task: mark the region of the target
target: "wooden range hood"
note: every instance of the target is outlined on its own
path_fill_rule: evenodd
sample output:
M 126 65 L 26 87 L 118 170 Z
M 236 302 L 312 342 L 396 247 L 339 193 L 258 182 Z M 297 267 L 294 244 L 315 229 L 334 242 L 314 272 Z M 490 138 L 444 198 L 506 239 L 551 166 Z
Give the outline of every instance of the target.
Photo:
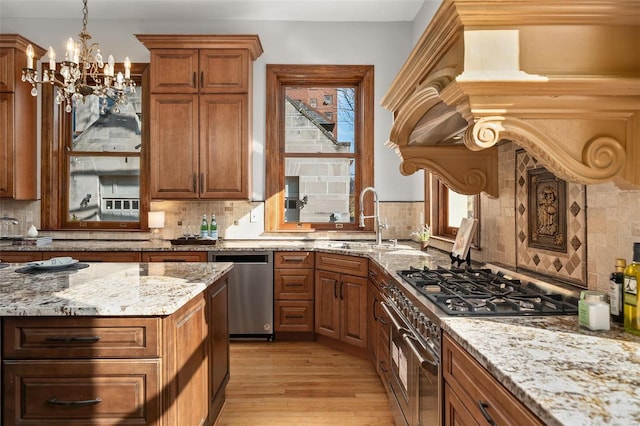
M 568 181 L 587 184 L 613 181 L 622 189 L 640 188 L 640 0 L 444 0 L 381 102 L 382 106 L 394 113 L 394 120 L 388 145 L 396 149 L 402 160 L 400 170 L 406 176 L 422 168 L 431 171 L 457 192 L 468 194 L 484 192 L 492 196 L 498 196 L 498 161 L 497 144 L 503 140 L 510 140 L 526 149 L 556 175 Z

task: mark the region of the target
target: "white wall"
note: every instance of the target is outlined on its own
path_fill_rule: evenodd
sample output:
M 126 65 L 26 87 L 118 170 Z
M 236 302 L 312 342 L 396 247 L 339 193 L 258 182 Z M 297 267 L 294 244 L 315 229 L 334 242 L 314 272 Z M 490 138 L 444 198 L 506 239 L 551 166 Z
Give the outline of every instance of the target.
M 277 64 L 289 63 L 306 64 L 371 64 L 375 66 L 375 185 L 382 201 L 414 201 L 423 199 L 423 172 L 407 177 L 399 173 L 399 159 L 394 151 L 384 146 L 392 123 L 392 114 L 378 105 L 414 45 L 414 28 L 411 23 L 341 23 L 246 21 L 167 21 L 126 19 L 122 20 L 103 20 L 90 16 L 87 30 L 101 46 L 105 55 L 111 54 L 121 63 L 127 54 L 133 62 L 148 62 L 149 53 L 133 34 L 155 33 L 174 34 L 216 34 L 233 33 L 259 34 L 265 52 L 256 62 L 254 68 L 254 90 L 253 135 L 254 141 L 253 200 L 264 200 L 265 170 L 264 152 L 265 132 L 265 66 L 270 63 Z M 61 54 L 64 50 L 65 40 L 70 36 L 76 37 L 81 28 L 81 19 L 0 19 L 0 28 L 3 33 L 17 33 L 46 48 L 51 45 Z M 434 5 L 427 1 L 424 9 Z M 426 23 L 417 25 L 425 28 Z

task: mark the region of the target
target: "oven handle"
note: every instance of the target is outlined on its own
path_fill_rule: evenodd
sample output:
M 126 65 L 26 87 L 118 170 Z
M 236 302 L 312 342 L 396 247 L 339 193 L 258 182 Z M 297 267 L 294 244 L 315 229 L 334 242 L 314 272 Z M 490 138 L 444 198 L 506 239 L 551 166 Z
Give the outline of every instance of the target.
M 411 332 L 396 320 L 396 314 L 392 310 L 392 309 L 386 302 L 382 301 L 380 304 L 392 323 L 392 325 L 398 332 L 402 336 L 407 333 Z
M 424 370 L 428 371 L 434 375 L 438 376 L 438 360 L 428 349 L 422 350 L 419 349 L 418 346 L 422 347 L 422 345 L 413 335 L 409 334 L 404 334 L 402 337 L 403 340 L 412 351 L 418 360 L 420 367 Z
M 396 318 L 396 316 L 392 309 L 384 300 L 381 305 L 391 321 L 393 326 L 397 331 L 397 332 L 403 340 L 415 355 L 419 362 L 421 368 L 435 375 L 438 375 L 438 358 L 427 349 L 419 350 L 416 344 L 422 346 L 418 340 L 414 337 L 412 332 L 401 324 L 399 322 Z M 423 352 L 429 355 L 427 356 L 423 355 Z

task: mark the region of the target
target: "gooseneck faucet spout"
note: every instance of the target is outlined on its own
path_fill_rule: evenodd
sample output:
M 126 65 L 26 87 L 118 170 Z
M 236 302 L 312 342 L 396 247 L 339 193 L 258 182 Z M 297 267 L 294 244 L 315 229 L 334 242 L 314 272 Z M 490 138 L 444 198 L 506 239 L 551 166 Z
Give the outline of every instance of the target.
M 376 242 L 377 245 L 380 245 L 382 241 L 381 234 L 381 230 L 387 228 L 386 223 L 382 225 L 380 218 L 379 202 L 379 198 L 376 190 L 372 187 L 366 187 L 361 191 L 360 196 L 360 204 L 359 227 L 365 227 L 365 219 L 371 218 L 375 218 Z M 375 214 L 372 216 L 364 216 L 364 195 L 368 192 L 372 192 L 374 197 L 375 209 Z

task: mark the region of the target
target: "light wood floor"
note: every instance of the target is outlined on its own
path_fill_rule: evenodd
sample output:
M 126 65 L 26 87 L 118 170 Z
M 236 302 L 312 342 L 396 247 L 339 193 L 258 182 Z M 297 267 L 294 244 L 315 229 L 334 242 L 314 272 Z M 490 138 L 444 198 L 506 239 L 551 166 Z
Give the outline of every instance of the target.
M 384 388 L 371 362 L 327 347 L 317 342 L 241 342 L 235 341 L 231 343 L 230 364 L 230 381 L 227 387 L 225 404 L 215 426 L 232 425 L 381 425 L 394 425 Z

